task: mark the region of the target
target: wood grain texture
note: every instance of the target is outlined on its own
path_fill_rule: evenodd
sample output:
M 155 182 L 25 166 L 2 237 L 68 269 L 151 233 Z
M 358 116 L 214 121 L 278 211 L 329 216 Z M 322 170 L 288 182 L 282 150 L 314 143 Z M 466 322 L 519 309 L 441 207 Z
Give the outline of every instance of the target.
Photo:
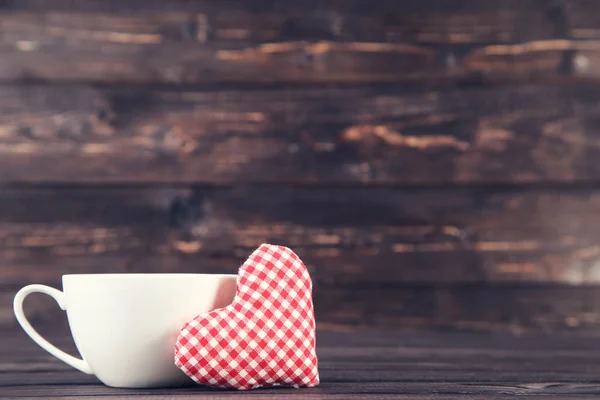
M 144 189 L 95 188 L 7 189 L 0 190 L 0 242 L 2 246 L 2 275 L 5 282 L 21 282 L 35 272 L 39 280 L 55 277 L 56 269 L 35 267 L 42 264 L 62 266 L 63 272 L 142 271 L 166 270 L 193 271 L 197 269 L 234 271 L 252 250 L 265 241 L 293 247 L 308 262 L 320 283 L 349 285 L 387 282 L 410 283 L 553 282 L 584 284 L 599 283 L 597 238 L 600 234 L 598 221 L 600 192 L 589 189 L 574 189 L 570 192 L 550 189 L 513 189 L 465 188 L 443 189 L 353 188 L 240 186 L 232 188 Z
M 296 82 L 301 83 L 340 82 L 378 82 L 492 79 L 531 79 L 534 75 L 556 77 L 567 75 L 571 48 L 579 43 L 571 40 L 569 31 L 579 29 L 566 24 L 571 20 L 568 8 L 554 1 L 514 0 L 482 3 L 471 0 L 449 2 L 430 0 L 415 4 L 387 1 L 317 2 L 264 1 L 256 2 L 232 1 L 226 3 L 209 1 L 187 2 L 162 0 L 143 4 L 138 1 L 78 2 L 60 1 L 49 4 L 37 1 L 6 1 L 0 16 L 2 60 L 0 67 L 0 80 L 9 81 L 45 80 L 143 83 L 158 82 L 175 84 L 228 82 L 251 83 Z
M 585 0 L 574 0 L 567 3 L 568 10 L 567 27 L 570 37 L 578 41 L 574 47 L 569 68 L 574 76 L 584 79 L 596 80 L 600 75 L 600 68 L 598 62 L 600 58 L 600 28 L 593 17 L 598 11 L 598 4 L 593 1 Z
M 594 285 L 599 283 L 598 261 L 600 254 L 597 244 L 600 191 L 581 189 L 566 193 L 550 189 L 524 190 L 496 190 L 471 188 L 437 189 L 286 187 L 237 187 L 232 188 L 148 189 L 91 188 L 29 189 L 2 189 L 0 197 L 0 272 L 3 280 L 0 322 L 15 325 L 9 304 L 17 289 L 26 283 L 39 282 L 59 286 L 62 273 L 141 272 L 185 272 L 234 273 L 252 250 L 264 242 L 288 245 L 301 256 L 312 274 L 319 322 L 331 327 L 381 326 L 411 328 L 444 327 L 484 330 L 593 330 L 600 329 L 600 293 Z M 41 296 L 31 302 L 33 320 L 50 321 L 58 314 L 46 314 L 55 306 Z
M 279 392 L 258 394 L 254 393 L 237 393 L 233 394 L 225 393 L 213 394 L 211 391 L 211 397 L 223 400 L 254 399 L 254 400 L 265 399 L 281 399 L 283 394 L 287 398 L 295 398 L 311 400 L 342 400 L 349 399 L 372 400 L 454 400 L 463 398 L 467 399 L 504 400 L 513 400 L 515 395 L 470 395 L 467 397 L 460 397 L 460 395 L 430 394 L 423 395 L 417 394 L 391 394 L 387 393 L 367 394 L 363 393 L 357 394 L 338 394 L 308 393 L 304 392 L 300 393 L 283 393 Z M 164 399 L 164 394 L 136 395 L 134 398 L 131 393 L 124 395 L 97 395 L 89 396 L 85 395 L 74 398 L 85 398 L 97 400 L 124 400 L 133 398 L 143 400 L 160 400 Z M 199 394 L 180 394 L 169 392 L 168 395 L 169 399 L 180 400 L 194 400 L 198 398 Z M 547 394 L 541 395 L 527 395 L 527 399 L 543 400 L 554 399 L 564 399 L 564 394 L 557 395 Z M 569 395 L 569 400 L 589 400 L 591 395 Z M 63 400 L 65 396 L 43 396 L 42 398 L 46 400 Z M 31 398 L 31 394 L 26 395 Z M 69 391 L 70 387 L 66 389 Z
M 321 331 L 317 332 L 317 347 L 321 384 L 318 388 L 296 390 L 287 388 L 261 389 L 246 393 L 235 393 L 195 386 L 185 388 L 124 390 L 103 386 L 92 376 L 88 376 L 70 368 L 48 355 L 19 331 L 3 331 L 0 365 L 0 393 L 5 398 L 49 398 L 156 399 L 162 398 L 189 399 L 207 396 L 226 399 L 231 398 L 275 399 L 283 397 L 309 399 L 377 398 L 424 399 L 473 399 L 556 398 L 585 399 L 600 393 L 597 382 L 598 366 L 597 338 L 573 336 L 526 335 L 519 337 L 504 335 L 492 335 L 409 333 L 386 331 L 370 331 L 350 333 Z M 76 353 L 67 329 L 55 330 L 47 337 L 69 352 Z
M 600 116 L 600 93 L 595 85 L 539 85 L 499 88 L 409 92 L 403 86 L 274 90 L 247 90 L 183 91 L 178 90 L 98 88 L 79 86 L 34 86 L 0 87 L 0 182 L 184 182 L 229 183 L 233 182 L 308 183 L 387 183 L 400 184 L 568 182 L 597 181 L 600 176 L 599 156 L 600 150 L 596 126 Z
M 600 50 L 596 2 L 588 0 L 508 0 L 485 2 L 473 0 L 402 2 L 390 0 L 306 1 L 63 0 L 0 0 L 0 325 L 15 325 L 9 305 L 17 288 L 32 281 L 59 285 L 60 274 L 79 272 L 235 272 L 250 251 L 264 241 L 289 245 L 305 260 L 315 281 L 315 304 L 321 326 L 349 329 L 368 326 L 523 331 L 600 331 L 597 285 L 600 281 L 598 155 Z M 32 320 L 41 323 L 63 318 L 48 299 L 33 296 L 29 301 Z M 383 369 L 363 381 L 378 394 L 403 394 L 378 383 L 391 374 Z M 448 388 L 442 384 L 427 392 L 502 395 L 494 389 Z M 540 395 L 517 387 L 501 393 Z M 353 394 L 334 389 L 313 396 Z M 568 392 L 580 395 L 597 390 L 593 387 Z M 61 377 L 50 374 L 41 386 Z M 406 392 L 422 396 L 416 385 Z M 48 387 L 48 396 L 62 395 Z
M 323 384 L 318 388 L 305 389 L 301 391 L 290 389 L 263 390 L 259 393 L 245 393 L 241 396 L 228 392 L 216 392 L 204 389 L 194 388 L 187 390 L 176 389 L 162 390 L 135 390 L 135 395 L 131 390 L 110 388 L 97 385 L 40 385 L 34 388 L 26 386 L 7 387 L 2 389 L 10 398 L 47 398 L 46 396 L 66 396 L 70 397 L 95 399 L 99 396 L 107 396 L 99 398 L 125 398 L 158 399 L 166 397 L 178 399 L 191 399 L 196 398 L 200 395 L 209 395 L 214 398 L 233 399 L 243 398 L 274 399 L 280 399 L 282 396 L 301 399 L 331 399 L 342 399 L 347 397 L 354 398 L 377 398 L 381 395 L 394 395 L 407 397 L 387 397 L 405 399 L 414 396 L 429 396 L 418 398 L 436 399 L 440 396 L 451 396 L 455 399 L 465 398 L 470 399 L 474 396 L 486 396 L 481 398 L 488 399 L 503 398 L 507 399 L 516 396 L 552 396 L 569 396 L 569 399 L 576 398 L 570 396 L 597 395 L 600 391 L 600 387 L 595 383 L 579 384 L 558 384 L 559 388 L 545 388 L 546 384 L 522 385 L 495 385 L 491 383 L 479 384 L 474 382 L 433 384 L 429 383 L 400 384 L 396 383 L 391 384 L 361 381 L 351 384 Z M 42 394 L 47 394 L 42 397 L 36 397 Z M 554 386 L 554 382 L 546 385 Z

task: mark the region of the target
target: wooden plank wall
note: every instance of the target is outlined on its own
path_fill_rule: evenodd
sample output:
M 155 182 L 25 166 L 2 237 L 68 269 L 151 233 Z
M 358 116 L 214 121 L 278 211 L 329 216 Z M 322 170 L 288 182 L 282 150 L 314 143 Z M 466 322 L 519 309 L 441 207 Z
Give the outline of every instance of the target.
M 484 330 L 600 331 L 600 19 L 600 3 L 592 0 L 420 0 L 326 0 L 168 0 L 0 0 L 0 326 L 15 325 L 10 305 L 16 289 L 31 282 L 59 285 L 63 273 L 108 272 L 234 272 L 252 249 L 265 241 L 290 246 L 306 261 L 314 278 L 317 319 L 323 327 L 458 328 Z M 36 323 L 54 321 L 58 314 L 50 300 L 33 296 L 26 306 Z

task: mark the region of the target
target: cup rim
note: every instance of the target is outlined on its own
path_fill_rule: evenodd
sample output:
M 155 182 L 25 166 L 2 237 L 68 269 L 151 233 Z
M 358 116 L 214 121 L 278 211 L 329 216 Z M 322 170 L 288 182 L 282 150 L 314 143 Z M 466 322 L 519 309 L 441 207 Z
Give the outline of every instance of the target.
M 106 278 L 168 278 L 197 277 L 211 277 L 215 278 L 226 277 L 237 277 L 237 274 L 224 274 L 202 273 L 90 273 L 86 274 L 66 274 L 62 275 L 63 278 L 72 277 L 93 277 L 97 278 L 101 277 Z

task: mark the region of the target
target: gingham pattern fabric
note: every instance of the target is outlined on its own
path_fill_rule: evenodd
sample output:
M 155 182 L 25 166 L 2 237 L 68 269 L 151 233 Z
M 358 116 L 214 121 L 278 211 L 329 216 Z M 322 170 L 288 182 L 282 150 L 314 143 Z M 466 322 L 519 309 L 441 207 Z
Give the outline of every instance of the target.
M 176 342 L 174 363 L 197 383 L 214 387 L 244 390 L 272 386 L 312 387 L 319 385 L 318 363 L 315 346 L 315 324 L 312 297 L 312 283 L 306 267 L 295 253 L 287 247 L 263 244 L 251 254 L 238 273 L 236 297 L 231 305 L 198 316 L 183 327 Z

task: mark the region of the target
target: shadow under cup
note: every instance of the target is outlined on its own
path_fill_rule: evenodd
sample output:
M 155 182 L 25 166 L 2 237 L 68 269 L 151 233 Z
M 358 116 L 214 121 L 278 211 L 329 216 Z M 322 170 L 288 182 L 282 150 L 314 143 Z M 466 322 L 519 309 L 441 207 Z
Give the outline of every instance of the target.
M 189 274 L 98 274 L 94 275 L 63 275 L 63 285 L 67 315 L 75 343 L 83 358 L 89 365 L 94 374 L 106 385 L 120 387 L 155 387 L 176 386 L 192 383 L 191 379 L 174 365 L 174 348 L 177 337 L 184 324 L 200 314 L 229 305 L 235 298 L 237 275 Z

